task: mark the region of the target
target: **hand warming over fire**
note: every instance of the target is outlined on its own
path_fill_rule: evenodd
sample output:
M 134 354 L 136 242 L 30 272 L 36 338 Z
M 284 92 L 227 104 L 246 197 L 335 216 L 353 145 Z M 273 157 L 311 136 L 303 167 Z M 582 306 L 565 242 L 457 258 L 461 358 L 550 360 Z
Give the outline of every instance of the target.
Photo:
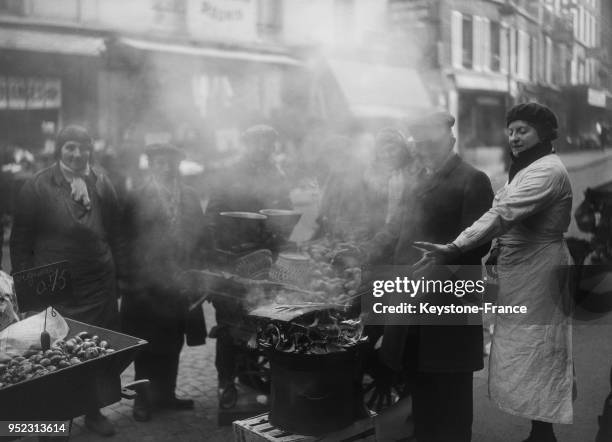
M 426 273 L 431 266 L 436 265 L 443 265 L 455 259 L 460 254 L 460 250 L 454 243 L 444 244 L 437 244 L 426 242 L 422 242 L 416 241 L 412 246 L 423 252 L 423 256 L 418 262 L 413 265 L 413 270 L 415 274 L 421 276 Z

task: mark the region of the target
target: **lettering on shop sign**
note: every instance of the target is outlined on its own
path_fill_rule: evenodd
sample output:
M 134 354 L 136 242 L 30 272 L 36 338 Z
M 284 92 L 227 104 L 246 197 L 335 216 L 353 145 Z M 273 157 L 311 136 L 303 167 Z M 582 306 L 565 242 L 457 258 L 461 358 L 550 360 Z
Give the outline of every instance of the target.
M 191 36 L 198 39 L 205 39 L 213 41 L 250 41 L 257 37 L 258 10 L 256 0 L 189 0 L 186 18 L 187 27 Z
M 52 305 L 70 298 L 73 293 L 71 276 L 69 268 L 69 263 L 66 261 L 59 262 L 14 273 L 13 277 L 19 310 L 24 311 L 37 310 Z
M 207 1 L 203 1 L 201 7 L 201 12 L 206 15 L 212 19 L 219 21 L 241 21 L 244 17 L 244 12 L 240 9 L 223 9 Z
M 28 77 L 0 77 L 0 109 L 48 109 L 61 107 L 61 79 Z

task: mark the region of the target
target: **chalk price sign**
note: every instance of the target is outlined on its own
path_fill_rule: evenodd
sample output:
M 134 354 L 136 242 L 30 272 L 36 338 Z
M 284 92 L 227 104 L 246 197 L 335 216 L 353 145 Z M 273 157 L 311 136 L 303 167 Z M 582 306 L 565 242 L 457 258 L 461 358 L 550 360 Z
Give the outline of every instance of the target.
M 13 273 L 14 284 L 20 311 L 36 310 L 53 305 L 58 302 L 68 299 L 72 296 L 72 283 L 68 261 L 64 261 L 34 268 L 19 272 Z

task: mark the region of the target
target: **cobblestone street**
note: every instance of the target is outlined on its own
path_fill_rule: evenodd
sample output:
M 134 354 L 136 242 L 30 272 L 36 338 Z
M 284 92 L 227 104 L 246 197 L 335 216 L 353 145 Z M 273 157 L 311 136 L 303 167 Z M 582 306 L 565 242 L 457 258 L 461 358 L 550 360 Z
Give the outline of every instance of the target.
M 181 355 L 177 391 L 179 397 L 192 398 L 195 402 L 195 410 L 185 411 L 165 411 L 156 413 L 151 421 L 143 423 L 134 421 L 132 417 L 132 400 L 123 400 L 104 409 L 103 413 L 114 423 L 117 429 L 117 435 L 111 438 L 104 438 L 94 434 L 85 427 L 82 416 L 75 420 L 70 440 L 75 442 L 120 441 L 156 442 L 161 441 L 189 442 L 194 441 L 224 442 L 233 440 L 232 426 L 217 427 L 217 394 L 216 371 L 214 366 L 215 340 L 209 339 L 205 346 L 193 347 L 185 347 Z M 205 304 L 205 309 L 208 329 L 214 325 L 214 310 L 210 304 Z M 124 384 L 133 380 L 133 365 L 122 374 L 122 380 Z

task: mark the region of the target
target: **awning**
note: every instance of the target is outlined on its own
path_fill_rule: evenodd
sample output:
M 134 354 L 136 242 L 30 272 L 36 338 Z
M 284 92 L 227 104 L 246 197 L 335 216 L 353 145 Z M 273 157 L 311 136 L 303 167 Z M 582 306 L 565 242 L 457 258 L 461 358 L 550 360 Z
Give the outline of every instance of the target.
M 0 48 L 5 49 L 51 53 L 58 53 L 91 56 L 98 56 L 105 47 L 104 38 L 100 37 L 87 36 L 55 32 L 48 32 L 18 29 L 4 28 L 0 28 Z
M 384 65 L 368 64 L 363 62 L 327 59 L 327 61 L 346 100 L 352 113 L 358 117 L 383 117 L 400 118 L 409 116 L 418 111 L 433 108 L 431 99 L 417 71 L 409 68 Z
M 147 40 L 128 38 L 120 38 L 117 43 L 140 50 L 162 52 L 192 56 L 255 62 L 297 66 L 302 65 L 301 61 L 288 55 L 260 52 L 255 50 L 251 51 L 242 49 L 220 48 L 198 46 L 185 44 L 155 42 Z

